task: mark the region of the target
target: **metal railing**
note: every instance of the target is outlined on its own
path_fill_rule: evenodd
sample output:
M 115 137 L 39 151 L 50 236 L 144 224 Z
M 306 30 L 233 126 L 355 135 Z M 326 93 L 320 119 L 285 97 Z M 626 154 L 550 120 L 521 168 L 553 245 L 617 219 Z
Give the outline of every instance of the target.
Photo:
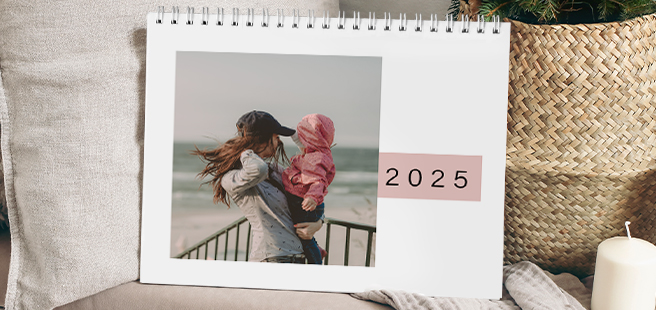
M 174 258 L 181 258 L 192 259 L 192 253 L 195 252 L 195 259 L 201 259 L 200 254 L 201 248 L 204 248 L 204 256 L 202 259 L 208 260 L 209 243 L 213 241 L 215 242 L 214 254 L 213 259 L 217 261 L 218 257 L 219 239 L 221 236 L 225 236 L 225 244 L 223 260 L 228 260 L 228 248 L 230 231 L 236 229 L 236 239 L 234 253 L 235 251 L 234 260 L 238 261 L 240 229 L 240 225 L 248 221 L 245 217 L 241 217 L 241 218 L 230 224 L 213 234 L 192 246 L 176 256 Z M 247 254 L 250 249 L 251 226 L 248 224 L 248 230 L 246 249 Z M 248 255 L 246 255 L 246 260 L 248 260 Z
M 369 267 L 371 263 L 373 239 L 374 235 L 376 232 L 376 227 L 369 225 L 339 220 L 331 218 L 326 218 L 324 223 L 326 224 L 326 239 L 325 250 L 329 253 L 330 244 L 331 228 L 332 225 L 336 225 L 346 227 L 345 247 L 344 254 L 344 266 L 349 266 L 350 241 L 351 231 L 353 229 L 366 231 L 368 233 L 365 260 L 365 266 Z M 324 261 L 324 265 L 328 265 L 329 255 L 326 255 Z
M 210 244 L 214 244 L 213 255 L 214 260 L 219 260 L 219 249 L 220 239 L 224 240 L 223 259 L 227 261 L 229 250 L 234 250 L 234 257 L 230 258 L 235 261 L 239 260 L 239 241 L 242 224 L 248 223 L 247 235 L 246 238 L 245 261 L 248 261 L 248 253 L 250 252 L 251 230 L 251 225 L 244 216 L 178 254 L 174 258 L 187 259 L 203 259 L 207 260 L 210 254 Z M 325 218 L 326 232 L 326 237 L 324 249 L 330 254 L 331 232 L 332 225 L 342 226 L 346 228 L 346 235 L 344 245 L 344 266 L 348 266 L 351 242 L 351 230 L 367 231 L 367 241 L 365 259 L 365 266 L 369 267 L 371 262 L 374 237 L 376 230 L 375 226 L 329 218 Z M 234 249 L 229 248 L 229 239 L 231 231 L 235 231 L 235 236 Z M 330 255 L 327 255 L 324 259 L 324 265 L 328 265 Z M 200 252 L 204 252 L 202 256 Z

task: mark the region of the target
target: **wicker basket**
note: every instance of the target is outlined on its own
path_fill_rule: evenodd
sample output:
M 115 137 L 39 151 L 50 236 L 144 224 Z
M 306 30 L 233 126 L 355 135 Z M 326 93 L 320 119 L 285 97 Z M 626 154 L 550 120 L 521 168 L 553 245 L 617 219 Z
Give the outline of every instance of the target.
M 612 236 L 625 235 L 624 221 L 631 221 L 631 235 L 656 243 L 656 102 L 656 14 L 617 23 L 569 25 L 532 25 L 512 21 L 510 64 L 506 185 L 505 262 L 512 263 L 528 260 L 551 272 L 569 272 L 582 277 L 593 273 L 597 247 L 600 242 Z

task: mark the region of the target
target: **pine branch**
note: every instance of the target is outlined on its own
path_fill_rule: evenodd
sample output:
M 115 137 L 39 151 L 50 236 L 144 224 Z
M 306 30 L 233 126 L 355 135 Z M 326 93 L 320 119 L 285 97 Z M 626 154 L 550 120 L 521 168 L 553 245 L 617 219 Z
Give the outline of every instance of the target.
M 539 0 L 481 0 L 480 13 L 488 17 L 497 15 L 529 23 L 551 24 L 558 23 L 592 23 L 600 21 L 613 21 L 624 20 L 656 12 L 656 0 Z M 452 5 L 460 1 L 452 0 Z
M 460 0 L 451 0 L 450 6 L 449 7 L 447 11 L 447 14 L 454 16 L 459 16 L 461 11 L 460 10 Z
M 558 20 L 559 4 L 554 0 L 545 0 L 541 5 L 535 6 L 541 9 L 531 12 L 538 18 L 538 21 L 545 23 L 549 23 L 553 21 L 557 22 Z
M 492 1 L 482 1 L 481 5 L 479 9 L 480 14 L 484 15 L 489 20 L 493 15 L 497 15 L 501 18 L 510 17 L 509 5 L 513 2 L 512 1 L 502 0 L 494 0 Z
M 629 19 L 645 15 L 645 13 L 652 13 L 656 12 L 656 0 L 630 0 L 625 2 L 625 6 L 621 16 L 625 19 Z
M 597 7 L 599 13 L 599 19 L 603 20 L 607 20 L 608 18 L 612 13 L 611 12 L 617 11 L 618 5 L 622 5 L 622 4 L 612 0 L 601 0 Z

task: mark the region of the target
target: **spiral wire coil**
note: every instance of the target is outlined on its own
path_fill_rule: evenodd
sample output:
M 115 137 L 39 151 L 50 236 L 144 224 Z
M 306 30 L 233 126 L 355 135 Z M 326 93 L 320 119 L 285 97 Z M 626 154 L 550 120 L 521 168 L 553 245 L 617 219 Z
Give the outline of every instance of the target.
M 246 17 L 245 24 L 248 28 L 255 26 L 255 9 L 248 8 L 244 17 Z M 451 14 L 447 14 L 445 19 L 446 25 L 444 29 L 447 33 L 453 33 L 456 22 Z M 346 12 L 339 10 L 338 15 L 337 29 L 341 30 L 346 29 Z M 486 22 L 483 15 L 477 15 L 476 26 L 476 33 L 484 33 Z M 232 8 L 232 14 L 230 22 L 230 26 L 239 26 L 239 21 L 241 16 L 238 8 Z M 462 28 L 461 33 L 470 33 L 470 19 L 469 15 L 461 15 Z M 499 16 L 491 16 L 491 22 L 493 23 L 492 34 L 500 34 L 501 22 Z M 363 28 L 361 26 L 362 20 L 359 12 L 354 11 L 352 19 L 353 21 L 353 30 L 359 30 Z M 407 31 L 408 21 L 405 13 L 399 13 L 399 31 L 403 32 Z M 430 32 L 438 32 L 438 22 L 437 14 L 430 14 L 429 29 Z M 423 21 L 421 14 L 415 14 L 415 24 L 413 29 L 417 32 L 424 32 Z M 171 12 L 171 24 L 180 24 L 179 6 L 173 6 Z M 278 8 L 276 18 L 276 26 L 283 29 L 285 20 L 284 10 Z M 210 9 L 203 6 L 201 16 L 201 25 L 209 25 L 210 15 Z M 300 10 L 293 10 L 291 28 L 298 28 L 301 20 Z M 376 18 L 375 13 L 369 12 L 367 27 L 364 29 L 371 30 L 376 30 Z M 164 6 L 157 6 L 156 24 L 162 24 L 166 13 Z M 193 7 L 187 7 L 186 17 L 187 21 L 183 24 L 190 25 L 194 24 L 195 15 Z M 392 15 L 388 12 L 384 12 L 384 31 L 391 31 L 392 21 Z M 322 29 L 330 29 L 330 21 L 331 19 L 329 11 L 324 11 L 321 26 Z M 220 26 L 224 26 L 224 13 L 223 8 L 216 8 L 217 21 L 215 25 Z M 260 27 L 269 27 L 269 13 L 268 9 L 262 9 L 262 19 Z M 314 28 L 315 22 L 315 15 L 313 10 L 308 10 L 308 16 L 307 29 Z

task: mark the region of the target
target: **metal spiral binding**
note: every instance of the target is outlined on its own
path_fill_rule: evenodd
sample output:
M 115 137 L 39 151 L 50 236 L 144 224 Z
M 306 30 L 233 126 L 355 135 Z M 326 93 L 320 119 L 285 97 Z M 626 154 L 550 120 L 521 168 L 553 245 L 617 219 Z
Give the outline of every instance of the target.
M 385 15 L 384 17 L 385 21 L 385 25 L 384 30 L 386 31 L 390 31 L 391 29 L 391 13 L 386 12 L 384 13 Z M 388 17 L 389 15 L 389 19 Z
M 446 16 L 446 20 L 447 24 L 446 28 L 446 32 L 449 33 L 453 32 L 453 28 L 454 24 L 453 16 L 449 14 L 447 15 Z
M 308 21 L 307 28 L 309 29 L 314 28 L 314 22 L 315 18 L 314 14 L 314 10 L 308 10 Z
M 301 15 L 296 13 L 298 12 L 294 9 L 293 11 L 292 20 L 292 28 L 298 28 L 298 24 L 300 21 L 300 17 L 297 15 Z
M 255 24 L 255 9 L 248 8 L 245 17 L 245 27 L 253 27 Z M 445 31 L 453 34 L 456 22 L 451 14 L 447 14 L 445 19 L 446 23 Z M 476 26 L 476 33 L 485 33 L 486 22 L 483 15 L 477 15 Z M 347 18 L 345 11 L 339 11 L 338 16 L 337 29 L 341 30 L 346 29 Z M 415 13 L 414 32 L 424 32 L 422 15 Z M 187 7 L 185 25 L 193 25 L 195 18 L 195 9 L 192 7 Z M 299 10 L 294 9 L 292 15 L 292 22 L 291 27 L 298 29 L 302 18 Z M 361 30 L 362 19 L 359 12 L 353 10 L 353 30 Z M 406 13 L 399 14 L 399 32 L 405 32 L 408 28 L 408 23 Z M 462 33 L 470 33 L 470 21 L 469 15 L 461 15 Z M 499 34 L 501 29 L 501 21 L 499 16 L 495 15 L 490 19 L 493 21 L 492 34 Z M 209 25 L 210 21 L 210 9 L 203 6 L 201 16 L 201 25 Z M 393 23 L 391 12 L 384 12 L 384 31 L 390 31 Z M 430 21 L 429 32 L 438 32 L 439 21 L 436 14 L 431 14 Z M 240 17 L 239 8 L 233 8 L 230 25 L 235 27 L 239 26 Z M 166 13 L 164 6 L 158 6 L 155 21 L 156 24 L 162 24 Z M 316 19 L 314 10 L 308 10 L 307 20 L 307 29 L 315 28 L 315 23 Z M 369 12 L 367 30 L 376 30 L 376 17 L 375 12 Z M 330 29 L 331 19 L 330 15 L 328 11 L 324 11 L 321 26 L 322 29 Z M 171 13 L 171 24 L 179 24 L 179 6 L 173 6 Z M 262 16 L 261 27 L 269 27 L 269 23 L 270 17 L 268 9 L 262 9 Z M 277 28 L 283 28 L 285 15 L 283 9 L 277 9 Z M 216 26 L 224 26 L 224 12 L 223 8 L 217 8 L 217 17 Z
M 237 8 L 233 8 L 232 21 L 231 25 L 234 26 L 238 26 L 239 22 L 238 23 L 239 9 Z
M 399 21 L 400 19 L 399 31 L 405 31 L 407 27 L 407 19 L 406 14 L 400 14 Z
M 463 23 L 463 27 L 461 31 L 463 33 L 469 33 L 469 27 L 470 23 L 469 19 L 469 15 L 462 15 L 461 18 Z
M 430 32 L 437 32 L 437 14 L 431 14 L 431 21 Z
M 264 27 L 268 27 L 269 21 L 269 16 L 268 9 L 263 9 L 263 14 L 262 12 L 263 19 L 261 23 L 261 26 Z
M 179 7 L 175 6 L 172 9 L 172 17 L 171 24 L 177 24 L 177 23 L 179 16 Z
M 247 18 L 246 25 L 248 27 L 252 27 L 254 23 L 255 16 L 254 9 L 250 9 L 249 7 L 247 14 Z
M 337 28 L 343 30 L 346 22 L 346 16 L 345 12 L 341 11 L 339 11 L 338 14 L 338 24 Z
M 158 6 L 157 13 L 156 22 L 157 24 L 161 24 L 164 16 L 164 6 Z
M 328 13 L 329 12 L 324 11 L 323 17 L 322 28 L 323 29 L 329 29 L 330 27 L 330 17 Z M 326 22 L 326 19 L 328 19 L 328 22 Z
M 277 27 L 280 28 L 284 27 L 284 10 L 278 9 L 277 20 Z
M 189 25 L 193 25 L 194 8 L 188 7 L 187 6 L 187 11 L 186 16 L 187 14 L 187 20 L 186 24 Z
M 357 16 L 356 18 L 356 13 L 354 10 L 353 14 L 353 18 L 354 20 L 353 29 L 355 30 L 359 30 L 360 28 L 361 19 L 360 16 L 360 12 L 357 12 Z
M 494 15 L 496 16 L 493 16 L 493 20 L 494 24 L 493 31 L 494 34 L 498 34 L 500 33 L 500 29 L 501 25 L 500 18 L 498 15 Z
M 369 19 L 368 30 L 375 30 L 375 24 L 376 23 L 372 24 L 372 12 L 369 12 Z M 375 20 L 375 12 L 373 12 L 373 20 Z
M 219 8 L 217 11 L 217 25 L 219 26 L 223 26 L 224 22 L 224 15 L 223 8 Z
M 210 12 L 209 7 L 203 7 L 202 10 L 202 15 L 201 24 L 204 25 L 208 25 L 209 23 L 209 18 Z

